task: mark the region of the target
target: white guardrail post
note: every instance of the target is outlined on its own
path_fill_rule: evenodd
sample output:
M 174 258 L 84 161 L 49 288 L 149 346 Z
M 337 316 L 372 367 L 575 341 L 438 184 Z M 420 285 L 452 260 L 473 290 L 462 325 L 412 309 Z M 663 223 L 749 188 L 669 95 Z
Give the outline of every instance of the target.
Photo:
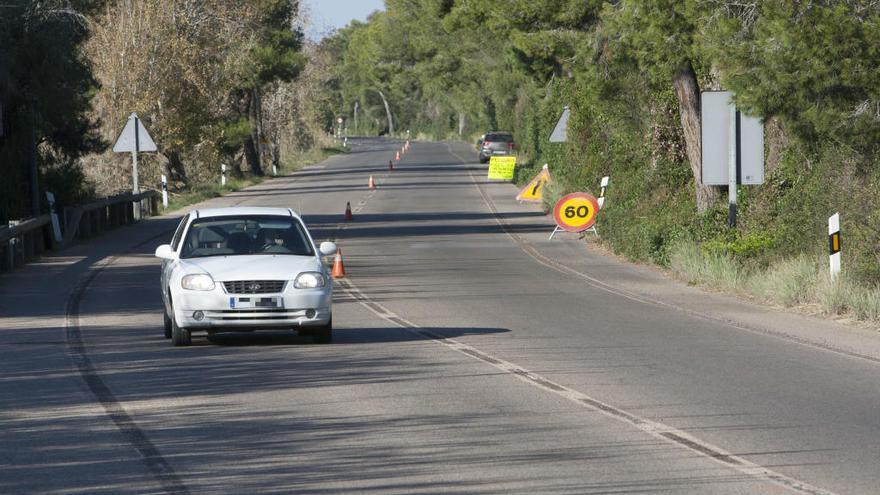
M 163 209 L 167 209 L 168 205 L 167 179 L 167 177 L 163 174 L 161 177 L 161 187 L 162 199 Z
M 830 273 L 833 280 L 841 271 L 841 243 L 840 234 L 839 213 L 834 213 L 828 220 L 829 249 L 830 267 Z
M 46 192 L 47 200 L 49 204 L 51 222 L 52 226 L 54 239 L 56 244 L 62 243 L 63 239 L 60 228 L 59 218 L 56 212 L 55 207 L 55 198 L 54 194 L 50 192 Z

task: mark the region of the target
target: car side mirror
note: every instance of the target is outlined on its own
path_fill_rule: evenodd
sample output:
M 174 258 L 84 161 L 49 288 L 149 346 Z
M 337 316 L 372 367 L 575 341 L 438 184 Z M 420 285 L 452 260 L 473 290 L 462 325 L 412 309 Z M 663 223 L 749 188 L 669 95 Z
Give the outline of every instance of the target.
M 162 244 L 156 248 L 155 252 L 155 256 L 162 259 L 168 260 L 172 260 L 176 258 L 176 255 L 169 244 Z
M 327 241 L 320 243 L 319 250 L 322 256 L 330 256 L 336 254 L 337 250 L 337 247 L 335 243 Z

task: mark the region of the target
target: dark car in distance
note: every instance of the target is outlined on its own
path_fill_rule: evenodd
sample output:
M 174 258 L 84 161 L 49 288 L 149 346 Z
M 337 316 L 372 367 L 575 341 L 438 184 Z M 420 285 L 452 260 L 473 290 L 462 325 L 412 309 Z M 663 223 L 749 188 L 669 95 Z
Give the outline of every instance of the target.
M 510 132 L 487 132 L 479 143 L 479 162 L 484 163 L 488 162 L 492 156 L 501 156 L 514 154 L 515 145 L 513 137 Z

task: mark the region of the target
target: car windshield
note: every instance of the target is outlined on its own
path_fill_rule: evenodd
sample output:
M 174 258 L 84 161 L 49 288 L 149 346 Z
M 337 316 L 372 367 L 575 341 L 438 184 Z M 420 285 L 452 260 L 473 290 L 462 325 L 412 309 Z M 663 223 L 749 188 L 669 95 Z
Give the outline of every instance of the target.
M 513 137 L 509 134 L 487 134 L 485 140 L 485 141 L 496 142 L 513 142 Z
M 304 227 L 300 221 L 292 217 L 270 216 L 226 216 L 228 217 L 201 218 L 192 222 L 186 236 L 181 253 L 181 258 L 190 258 L 214 256 L 266 254 L 312 256 L 314 252 Z

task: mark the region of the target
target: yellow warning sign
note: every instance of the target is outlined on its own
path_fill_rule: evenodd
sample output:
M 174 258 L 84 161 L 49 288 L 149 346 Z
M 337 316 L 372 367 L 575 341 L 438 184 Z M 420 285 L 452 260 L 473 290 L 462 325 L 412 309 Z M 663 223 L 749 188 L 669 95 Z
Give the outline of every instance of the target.
M 541 171 L 522 189 L 516 197 L 516 200 L 526 202 L 533 202 L 540 203 L 542 200 L 542 192 L 544 187 L 551 179 L 548 166 L 545 164 Z
M 512 180 L 514 176 L 514 172 L 516 160 L 515 156 L 496 156 L 491 157 L 488 172 L 488 179 Z

